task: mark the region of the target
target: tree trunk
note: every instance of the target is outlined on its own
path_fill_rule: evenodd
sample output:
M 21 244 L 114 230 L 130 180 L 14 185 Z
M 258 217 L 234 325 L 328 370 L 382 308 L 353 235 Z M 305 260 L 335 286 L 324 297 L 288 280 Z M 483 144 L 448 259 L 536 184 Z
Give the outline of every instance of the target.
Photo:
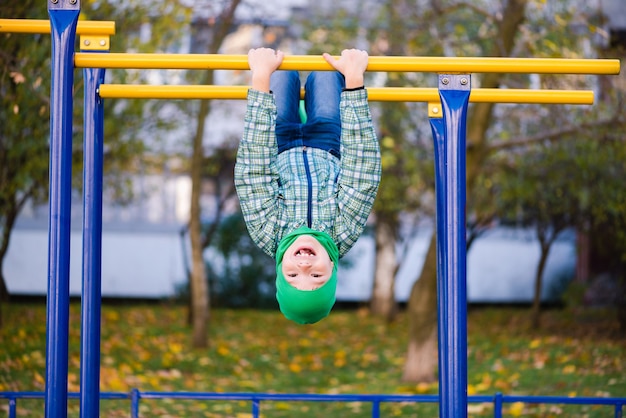
M 4 328 L 3 327 L 3 309 L 4 305 L 8 300 L 9 295 L 4 278 L 2 271 L 3 265 L 1 257 L 0 259 L 0 329 Z
M 3 263 L 8 249 L 12 231 L 16 221 L 17 217 L 27 198 L 25 196 L 22 200 L 17 202 L 15 205 L 10 207 L 4 215 L 4 223 L 0 228 L 1 233 L 0 242 L 0 329 L 2 328 L 3 324 L 2 306 L 9 300 L 9 293 L 3 273 Z
M 551 246 L 551 242 L 541 242 L 540 244 L 541 250 L 540 259 L 537 267 L 535 281 L 531 320 L 533 329 L 539 329 L 541 325 L 541 297 L 543 284 L 543 275 Z
M 619 283 L 618 295 L 616 299 L 617 307 L 617 317 L 621 334 L 623 338 L 626 338 L 626 278 L 622 277 Z
M 4 305 L 9 299 L 9 294 L 4 277 L 2 273 L 3 267 L 3 262 L 4 258 L 0 256 L 0 329 L 2 329 L 4 324 L 3 319 L 3 309 Z
M 395 275 L 398 269 L 398 265 L 395 246 L 396 240 L 393 226 L 386 223 L 383 219 L 379 219 L 375 228 L 376 253 L 375 258 L 375 280 L 370 305 L 371 313 L 385 319 L 389 322 L 393 321 L 397 312 L 397 304 L 395 298 Z
M 370 305 L 370 314 L 384 318 L 388 323 L 393 321 L 397 312 L 397 304 L 395 300 L 395 275 L 399 267 L 396 245 L 397 231 L 399 227 L 398 217 L 401 209 L 396 205 L 389 205 L 385 201 L 390 196 L 380 192 L 387 187 L 396 187 L 403 184 L 400 179 L 403 174 L 404 163 L 399 160 L 392 166 L 383 163 L 381 183 L 379 187 L 379 192 L 374 208 L 376 215 L 376 226 L 375 231 L 376 249 L 374 283 Z M 402 24 L 405 17 L 402 13 L 406 6 L 403 0 L 391 0 L 385 5 L 390 31 L 388 53 L 393 56 L 399 56 L 406 55 L 406 32 Z M 381 110 L 386 117 L 380 118 L 379 131 L 392 138 L 399 143 L 406 141 L 405 135 L 404 122 L 408 116 L 406 108 L 403 103 L 382 103 Z M 397 74 L 393 77 L 388 77 L 385 84 L 388 87 L 397 87 L 405 85 L 404 75 Z M 393 199 L 397 199 L 397 195 L 393 193 Z
M 419 278 L 413 285 L 408 305 L 409 323 L 409 342 L 402 380 L 409 382 L 433 382 L 436 378 L 437 355 L 437 261 L 436 234 L 433 233 L 429 245 L 424 265 Z
M 577 252 L 576 263 L 576 271 L 575 280 L 580 283 L 585 283 L 589 281 L 590 271 L 590 249 L 591 251 L 590 243 L 588 221 L 585 221 L 583 227 L 577 229 L 576 234 L 576 248 Z
M 205 121 L 209 111 L 209 102 L 202 100 L 200 104 L 200 108 L 197 121 L 197 128 L 193 143 L 193 151 L 191 169 L 192 188 L 190 214 L 189 231 L 191 244 L 192 260 L 191 282 L 190 286 L 192 330 L 192 347 L 203 348 L 208 346 L 209 297 L 206 273 L 206 267 L 204 263 L 201 230 L 201 215 L 200 198 L 202 190 L 203 137 Z
M 193 347 L 204 348 L 208 346 L 208 327 L 210 316 L 209 292 L 203 255 L 204 248 L 201 227 L 201 215 L 200 198 L 202 190 L 202 166 L 204 159 L 203 142 L 206 119 L 210 110 L 210 102 L 206 100 L 201 100 L 197 119 L 196 132 L 193 139 L 193 152 L 191 166 L 191 176 L 192 186 L 189 231 L 192 250 L 192 265 L 190 289 L 191 306 L 192 338 Z M 233 22 L 235 12 L 241 0 L 232 0 L 223 10 L 214 22 L 210 41 L 207 45 L 207 53 L 217 53 L 229 31 Z M 203 84 L 212 86 L 214 79 L 213 70 L 205 71 Z

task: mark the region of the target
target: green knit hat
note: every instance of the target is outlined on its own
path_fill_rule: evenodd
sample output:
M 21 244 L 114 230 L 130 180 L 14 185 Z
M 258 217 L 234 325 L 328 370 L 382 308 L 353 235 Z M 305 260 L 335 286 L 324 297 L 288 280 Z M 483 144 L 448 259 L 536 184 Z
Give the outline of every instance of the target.
M 284 237 L 279 243 L 276 255 L 276 268 L 277 274 L 276 283 L 277 291 L 276 296 L 281 311 L 286 318 L 300 324 L 313 324 L 328 316 L 336 300 L 337 272 L 339 253 L 337 246 L 328 234 L 305 227 L 301 227 Z M 288 247 L 301 235 L 309 235 L 314 237 L 327 251 L 333 264 L 333 270 L 330 278 L 323 286 L 314 290 L 300 290 L 288 283 L 282 272 L 282 262 L 283 256 Z

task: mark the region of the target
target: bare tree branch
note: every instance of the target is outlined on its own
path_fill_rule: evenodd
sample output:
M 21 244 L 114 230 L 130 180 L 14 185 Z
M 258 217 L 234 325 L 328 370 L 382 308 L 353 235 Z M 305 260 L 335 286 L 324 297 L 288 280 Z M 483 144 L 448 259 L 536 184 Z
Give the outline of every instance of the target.
M 558 140 L 564 136 L 601 126 L 614 124 L 623 125 L 623 122 L 620 122 L 618 115 L 615 115 L 609 119 L 603 119 L 591 122 L 573 126 L 563 129 L 559 129 L 542 133 L 537 135 L 526 137 L 515 138 L 511 140 L 497 142 L 489 146 L 489 152 L 494 153 L 503 150 L 521 147 L 525 147 L 537 143 L 547 141 L 554 141 Z
M 464 1 L 444 7 L 441 6 L 439 1 L 435 0 L 431 0 L 431 8 L 437 13 L 435 14 L 444 15 L 462 9 L 469 9 L 486 18 L 491 21 L 496 20 L 495 16 L 484 9 L 479 7 L 476 5 L 469 2 L 464 2 Z

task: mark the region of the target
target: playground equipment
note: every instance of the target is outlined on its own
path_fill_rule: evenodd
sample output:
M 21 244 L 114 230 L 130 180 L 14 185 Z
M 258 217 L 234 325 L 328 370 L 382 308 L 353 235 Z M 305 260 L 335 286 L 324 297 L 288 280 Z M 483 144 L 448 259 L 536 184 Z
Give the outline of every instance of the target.
M 47 418 L 66 417 L 67 413 L 67 390 L 68 362 L 70 204 L 71 190 L 71 140 L 73 69 L 83 67 L 85 79 L 83 264 L 80 417 L 99 417 L 99 399 L 132 399 L 131 416 L 138 416 L 138 399 L 162 397 L 185 399 L 243 399 L 253 401 L 253 416 L 258 416 L 261 400 L 365 401 L 373 404 L 372 416 L 377 416 L 380 402 L 438 402 L 441 418 L 467 417 L 467 346 L 465 204 L 465 133 L 468 102 L 473 101 L 517 103 L 593 104 L 593 92 L 534 90 L 471 89 L 471 73 L 478 72 L 574 74 L 620 74 L 619 60 L 405 57 L 370 57 L 368 71 L 438 72 L 438 89 L 368 89 L 371 100 L 422 101 L 429 103 L 429 118 L 434 138 L 437 203 L 438 307 L 439 323 L 439 396 L 351 395 L 310 395 L 143 393 L 135 390 L 130 394 L 101 394 L 99 390 L 100 374 L 100 288 L 102 217 L 103 104 L 104 98 L 221 99 L 243 99 L 247 88 L 232 86 L 132 86 L 103 84 L 105 68 L 178 69 L 247 69 L 247 57 L 234 55 L 146 54 L 106 54 L 114 26 L 106 22 L 78 22 L 80 7 L 78 0 L 48 0 L 50 21 L 16 21 L 0 18 L 0 31 L 27 33 L 51 33 L 52 38 L 50 146 L 50 206 L 45 412 Z M 528 400 L 540 403 L 580 403 L 614 405 L 616 417 L 621 417 L 626 399 L 513 397 L 471 397 L 474 402 L 494 402 L 495 416 L 501 416 L 502 403 Z M 321 57 L 287 56 L 280 69 L 317 70 L 333 70 Z M 15 416 L 15 403 L 18 398 L 39 396 L 32 393 L 0 393 L 10 401 L 10 417 Z M 83 52 L 75 53 L 74 48 L 77 33 L 81 35 L 80 44 Z

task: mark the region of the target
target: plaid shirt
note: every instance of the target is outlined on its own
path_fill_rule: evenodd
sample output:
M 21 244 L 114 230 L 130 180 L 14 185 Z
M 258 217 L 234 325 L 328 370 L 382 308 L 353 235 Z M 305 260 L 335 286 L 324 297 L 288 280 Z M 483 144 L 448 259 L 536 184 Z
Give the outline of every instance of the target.
M 248 93 L 248 100 L 243 137 L 239 146 L 235 171 L 235 183 L 245 221 L 251 238 L 268 255 L 275 257 L 277 247 L 282 237 L 303 225 L 329 234 L 338 246 L 340 257 L 346 254 L 361 234 L 373 205 L 380 180 L 381 171 L 380 152 L 369 108 L 366 90 L 344 91 L 341 96 L 341 161 L 328 152 L 317 148 L 296 147 L 278 154 L 275 135 L 276 107 L 273 95 L 250 89 Z

